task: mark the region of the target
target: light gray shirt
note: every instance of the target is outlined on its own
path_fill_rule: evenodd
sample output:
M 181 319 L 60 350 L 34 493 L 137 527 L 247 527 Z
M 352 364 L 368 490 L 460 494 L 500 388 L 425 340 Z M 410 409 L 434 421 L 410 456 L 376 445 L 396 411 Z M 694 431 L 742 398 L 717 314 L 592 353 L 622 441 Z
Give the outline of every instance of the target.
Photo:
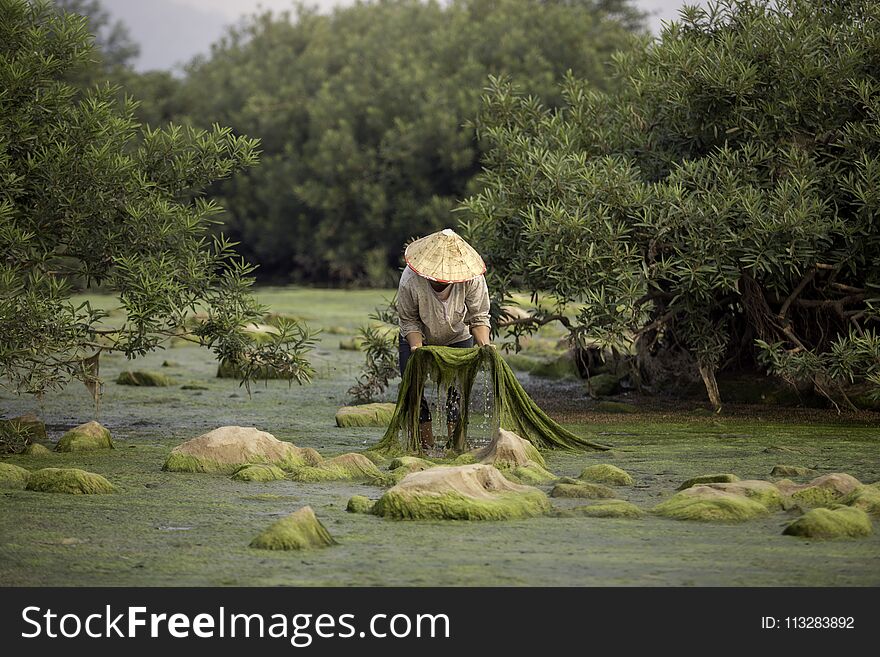
M 422 333 L 424 345 L 445 346 L 471 338 L 470 326 L 490 326 L 490 303 L 487 285 L 483 275 L 466 282 L 453 283 L 446 303 L 441 301 L 427 279 L 415 273 L 410 267 L 405 267 L 398 287 L 397 304 L 400 330 L 403 337 L 412 332 Z

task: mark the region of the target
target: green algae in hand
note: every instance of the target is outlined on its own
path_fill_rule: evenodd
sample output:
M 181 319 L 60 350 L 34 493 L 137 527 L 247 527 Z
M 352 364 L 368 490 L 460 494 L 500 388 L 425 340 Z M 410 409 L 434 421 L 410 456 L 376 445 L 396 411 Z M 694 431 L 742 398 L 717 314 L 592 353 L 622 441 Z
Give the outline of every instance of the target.
M 0 489 L 19 490 L 26 488 L 30 473 L 25 468 L 12 464 L 0 462 Z
M 30 473 L 27 485 L 27 490 L 43 492 L 67 494 L 105 494 L 117 492 L 117 488 L 101 475 L 74 468 L 46 468 Z
M 101 449 L 113 449 L 114 445 L 109 430 L 95 420 L 78 426 L 64 434 L 55 447 L 56 452 L 68 452 L 87 451 Z
M 399 389 L 397 405 L 388 430 L 374 449 L 389 453 L 416 452 L 420 449 L 418 428 L 421 399 L 425 391 L 426 381 L 430 378 L 440 391 L 451 386 L 459 390 L 462 398 L 461 417 L 453 436 L 453 448 L 458 451 L 464 450 L 468 424 L 470 396 L 476 377 L 484 367 L 488 367 L 495 401 L 493 412 L 493 424 L 515 432 L 539 448 L 592 449 L 605 450 L 610 448 L 588 440 L 569 431 L 548 417 L 528 395 L 498 351 L 491 346 L 462 349 L 428 346 L 414 351 L 409 360 Z
M 839 506 L 832 509 L 826 508 L 818 508 L 811 510 L 793 521 L 784 529 L 783 534 L 808 538 L 819 538 L 823 539 L 838 538 L 854 538 L 868 536 L 873 533 L 872 523 L 867 513 L 863 509 Z
M 259 549 L 276 550 L 303 550 L 327 547 L 337 543 L 318 519 L 310 506 L 305 506 L 292 514 L 275 522 L 251 541 L 250 547 Z

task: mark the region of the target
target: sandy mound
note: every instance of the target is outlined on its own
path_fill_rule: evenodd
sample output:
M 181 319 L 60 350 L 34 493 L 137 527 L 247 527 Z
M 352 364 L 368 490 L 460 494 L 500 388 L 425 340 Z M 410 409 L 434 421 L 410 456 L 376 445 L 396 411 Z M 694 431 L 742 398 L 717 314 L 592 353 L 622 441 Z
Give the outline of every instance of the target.
M 277 521 L 257 536 L 249 545 L 253 548 L 275 550 L 300 550 L 320 548 L 336 544 L 336 542 L 317 518 L 310 506 L 306 506 L 291 514 Z
M 306 465 L 315 465 L 321 461 L 320 455 L 312 449 L 297 447 L 291 443 L 278 440 L 270 434 L 252 427 L 224 426 L 185 442 L 174 448 L 162 468 L 168 471 L 195 472 L 214 472 L 233 473 L 239 466 L 250 463 L 267 463 L 276 465 L 284 469 L 289 469 Z
M 599 483 L 618 486 L 630 486 L 635 483 L 631 475 L 622 469 L 611 464 L 602 463 L 586 467 L 578 478 L 588 482 Z
M 385 427 L 389 425 L 395 409 L 395 403 L 372 403 L 362 405 L 341 407 L 337 412 L 335 418 L 337 427 Z
M 862 509 L 846 507 L 838 507 L 833 509 L 821 508 L 814 509 L 793 521 L 784 529 L 783 534 L 810 538 L 852 538 L 868 536 L 874 532 L 869 516 Z
M 45 468 L 30 473 L 27 485 L 27 490 L 43 492 L 71 494 L 100 494 L 117 492 L 116 488 L 106 479 L 100 475 L 73 468 Z
M 550 509 L 549 501 L 543 492 L 532 487 L 515 484 L 504 478 L 496 468 L 482 464 L 459 466 L 437 467 L 407 475 L 400 483 L 389 490 L 375 504 L 373 513 L 384 517 L 400 519 L 437 519 L 496 520 L 531 517 L 545 513 Z
M 109 430 L 96 421 L 92 421 L 76 427 L 64 434 L 55 447 L 55 451 L 64 452 L 86 451 L 100 449 L 110 449 L 114 447 Z
M 711 474 L 701 475 L 687 480 L 680 485 L 677 490 L 682 491 L 691 487 L 702 484 L 717 483 L 726 483 L 739 481 L 739 477 L 737 475 L 728 473 L 717 473 Z
M 697 485 L 677 493 L 652 509 L 653 513 L 666 517 L 683 520 L 730 522 L 739 522 L 769 514 L 768 508 L 759 502 L 743 495 L 720 489 L 711 485 Z
M 491 465 L 501 468 L 512 468 L 518 466 L 526 466 L 530 463 L 534 463 L 542 467 L 546 467 L 545 461 L 540 453 L 531 443 L 512 432 L 503 429 L 499 429 L 490 443 L 484 448 L 470 452 L 473 456 L 475 462 Z
M 0 462 L 0 489 L 19 490 L 25 489 L 29 478 L 30 473 L 25 468 L 12 464 Z
M 323 460 L 315 466 L 300 466 L 291 468 L 289 478 L 295 481 L 304 482 L 343 481 L 364 481 L 378 485 L 385 483 L 386 477 L 368 457 L 358 453 L 348 453 L 329 459 Z
M 860 482 L 850 475 L 843 473 L 832 473 L 818 477 L 807 483 L 799 485 L 786 480 L 781 481 L 776 484 L 783 494 L 788 496 L 795 502 L 810 507 L 826 506 L 830 504 L 835 504 L 861 486 Z

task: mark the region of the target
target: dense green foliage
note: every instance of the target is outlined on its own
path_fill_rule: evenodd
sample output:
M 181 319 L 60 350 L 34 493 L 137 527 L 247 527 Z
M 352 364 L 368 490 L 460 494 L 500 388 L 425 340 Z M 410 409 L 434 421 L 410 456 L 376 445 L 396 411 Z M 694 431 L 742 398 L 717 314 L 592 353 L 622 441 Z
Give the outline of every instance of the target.
M 301 8 L 294 16 L 262 15 L 233 30 L 204 58 L 189 67 L 180 102 L 192 122 L 217 121 L 263 140 L 262 166 L 215 188 L 228 213 L 224 229 L 241 244 L 241 253 L 261 265 L 262 275 L 305 281 L 389 284 L 407 239 L 453 224 L 450 211 L 465 194 L 479 167 L 479 147 L 472 128 L 463 125 L 476 115 L 488 74 L 513 73 L 529 91 L 554 104 L 560 101 L 558 83 L 567 69 L 601 87 L 612 52 L 627 43 L 642 17 L 626 1 L 455 0 L 448 4 L 410 0 L 359 3 L 323 16 Z
M 257 346 L 241 327 L 262 317 L 264 311 L 249 294 L 252 268 L 237 256 L 230 241 L 209 236 L 220 207 L 201 194 L 209 184 L 256 164 L 258 141 L 216 126 L 210 131 L 176 127 L 139 131 L 131 104 L 118 105 L 113 88 L 105 85 L 83 95 L 68 81 L 77 68 L 95 60 L 85 18 L 57 11 L 51 3 L 0 0 L 0 336 L 0 378 L 13 390 L 37 394 L 65 384 L 71 377 L 85 381 L 97 399 L 99 354 L 117 350 L 132 358 L 154 349 L 171 336 L 182 334 L 188 311 L 200 312 L 186 337 L 211 348 L 219 357 L 241 364 L 245 374 L 266 364 L 301 382 L 312 372 L 304 356 L 312 339 L 305 328 L 288 322 L 270 343 Z M 94 285 L 117 292 L 126 317 L 110 327 L 103 322 L 106 312 L 70 301 L 73 287 Z
M 809 385 L 829 397 L 846 400 L 840 384 L 867 380 L 880 385 L 880 336 L 877 332 L 880 258 L 880 2 L 863 0 L 821 3 L 787 0 L 772 4 L 753 0 L 690 10 L 655 43 L 615 56 L 615 74 L 621 85 L 606 93 L 574 75 L 564 84 L 565 106 L 556 111 L 517 91 L 508 81 L 497 81 L 484 99 L 480 135 L 490 143 L 482 191 L 464 203 L 466 231 L 488 260 L 491 286 L 503 294 L 519 284 L 545 298 L 549 294 L 563 306 L 582 303 L 572 330 L 577 338 L 591 337 L 635 354 L 636 371 L 649 381 L 669 380 L 666 375 L 701 374 L 712 402 L 720 405 L 714 374 L 720 369 L 769 367 L 795 383 Z M 519 332 L 553 315 L 557 308 L 515 326 Z

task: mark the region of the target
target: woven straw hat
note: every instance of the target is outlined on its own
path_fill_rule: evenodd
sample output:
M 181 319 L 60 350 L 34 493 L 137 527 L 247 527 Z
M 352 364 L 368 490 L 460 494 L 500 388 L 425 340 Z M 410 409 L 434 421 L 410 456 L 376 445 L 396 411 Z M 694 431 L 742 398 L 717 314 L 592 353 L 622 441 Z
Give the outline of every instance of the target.
M 442 283 L 455 283 L 469 281 L 485 273 L 486 265 L 477 251 L 451 229 L 445 229 L 412 242 L 405 250 L 404 258 L 411 269 L 425 278 Z

